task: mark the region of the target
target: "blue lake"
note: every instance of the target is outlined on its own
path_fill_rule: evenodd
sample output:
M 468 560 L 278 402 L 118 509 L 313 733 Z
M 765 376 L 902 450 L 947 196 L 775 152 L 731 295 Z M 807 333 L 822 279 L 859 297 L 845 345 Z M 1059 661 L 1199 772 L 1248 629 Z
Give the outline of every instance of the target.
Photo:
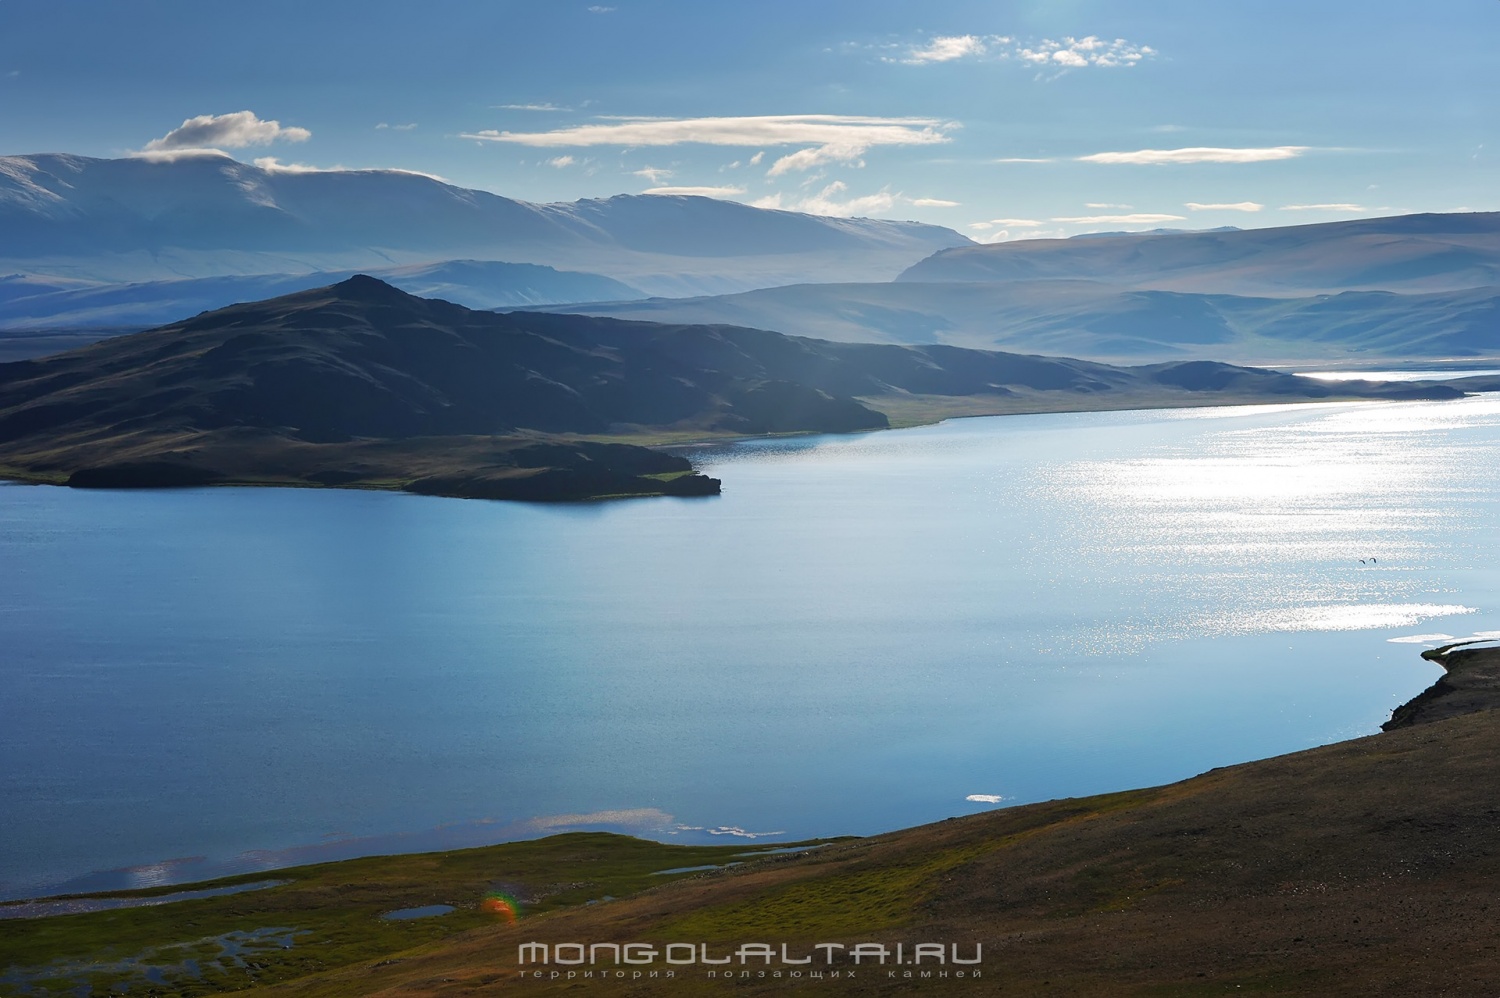
M 1500 396 L 1451 402 L 1339 404 L 986 418 L 870 435 L 753 442 L 696 454 L 726 484 L 719 498 L 536 506 L 356 492 L 263 489 L 115 492 L 0 486 L 0 897 L 154 884 L 356 854 L 472 844 L 578 828 L 609 828 L 678 842 L 770 841 L 887 830 L 990 807 L 1172 781 L 1218 766 L 1369 733 L 1439 673 L 1417 657 L 1423 643 L 1500 629 Z

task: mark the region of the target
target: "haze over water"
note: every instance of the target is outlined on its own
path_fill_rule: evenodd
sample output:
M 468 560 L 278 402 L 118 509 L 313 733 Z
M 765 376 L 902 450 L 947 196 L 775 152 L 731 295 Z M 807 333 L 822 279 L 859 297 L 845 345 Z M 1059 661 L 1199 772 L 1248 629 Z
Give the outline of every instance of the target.
M 870 435 L 749 442 L 697 454 L 726 487 L 720 498 L 534 506 L 338 491 L 235 489 L 127 493 L 10 486 L 0 493 L 0 896 L 171 880 L 338 855 L 467 844 L 588 826 L 685 841 L 877 832 L 992 806 L 1111 790 L 1175 780 L 1218 766 L 1368 733 L 1438 674 L 1411 642 L 1499 629 L 1500 396 L 1452 402 L 1311 405 L 986 418 Z

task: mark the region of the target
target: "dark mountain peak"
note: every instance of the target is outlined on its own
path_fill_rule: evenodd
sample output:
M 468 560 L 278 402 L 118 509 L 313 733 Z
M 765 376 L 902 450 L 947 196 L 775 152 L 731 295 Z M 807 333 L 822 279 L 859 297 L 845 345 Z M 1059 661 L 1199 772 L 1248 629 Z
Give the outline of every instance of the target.
M 423 300 L 409 294 L 382 280 L 366 274 L 357 274 L 330 286 L 328 290 L 341 299 L 351 301 L 386 304 L 419 302 Z

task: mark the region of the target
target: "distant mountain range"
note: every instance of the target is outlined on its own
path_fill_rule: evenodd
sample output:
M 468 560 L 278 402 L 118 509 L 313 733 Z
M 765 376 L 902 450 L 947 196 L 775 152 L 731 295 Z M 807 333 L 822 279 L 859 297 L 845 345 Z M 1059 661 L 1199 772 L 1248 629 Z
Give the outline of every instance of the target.
M 1416 294 L 1370 291 L 1278 298 L 1123 288 L 1100 281 L 1060 279 L 1032 280 L 787 286 L 732 295 L 563 306 L 559 310 L 665 322 L 730 323 L 848 342 L 940 343 L 973 348 L 1070 355 L 1118 363 L 1203 359 L 1265 365 L 1500 356 L 1500 286 Z
M 852 342 L 938 342 L 969 347 L 1071 355 L 1122 363 L 1198 358 L 1260 364 L 1500 357 L 1500 212 L 1446 215 L 1418 215 L 1267 229 L 1115 234 L 1099 239 L 1029 240 L 943 250 L 908 269 L 895 282 L 828 285 L 805 284 L 718 296 L 592 304 L 575 309 L 590 314 L 679 322 L 727 322 Z
M 265 169 L 214 153 L 110 160 L 58 154 L 0 157 L 0 273 L 38 274 L 93 283 L 130 284 L 183 278 L 361 271 L 456 260 L 511 261 L 600 274 L 652 294 L 694 294 L 735 291 L 805 280 L 885 281 L 937 250 L 970 244 L 950 229 L 912 222 L 820 217 L 700 197 L 628 195 L 558 204 L 534 204 L 458 187 L 424 175 L 395 171 Z
M 496 310 L 523 308 L 686 324 L 730 324 L 847 342 L 930 344 L 1071 356 L 1125 364 L 1204 359 L 1263 365 L 1500 358 L 1500 213 L 1428 214 L 1249 230 L 1160 231 L 977 245 L 951 230 L 917 223 L 817 217 L 698 197 L 625 196 L 542 206 L 458 187 L 413 172 L 264 169 L 218 155 L 105 160 L 55 154 L 0 158 L 0 276 L 0 335 L 0 359 L 31 356 L 225 306 L 334 284 L 356 273 L 373 274 L 411 293 Z
M 1096 281 L 1124 288 L 1281 297 L 1355 290 L 1381 290 L 1413 293 L 1445 291 L 1500 285 L 1500 213 L 1422 214 L 1261 229 L 1123 235 L 1108 239 L 1028 240 L 942 250 L 905 271 L 897 280 L 908 282 L 972 282 L 987 283 L 1062 279 Z
M 130 326 L 147 328 L 234 303 L 259 300 L 333 284 L 355 275 L 347 271 L 192 278 L 125 284 L 104 284 L 27 274 L 0 276 L 0 330 L 82 329 Z M 490 309 L 562 303 L 645 298 L 640 290 L 602 275 L 558 270 L 547 266 L 490 261 L 456 260 L 441 263 L 376 269 L 368 272 L 412 294 L 451 301 L 473 308 Z
M 1451 387 L 1358 385 L 1332 386 L 1304 378 L 1207 362 L 1122 368 L 1081 361 L 929 346 L 841 344 L 727 326 L 667 325 L 568 315 L 490 313 L 411 296 L 372 277 L 357 276 L 333 286 L 234 307 L 43 359 L 0 365 L 0 474 L 81 486 L 149 486 L 227 483 L 265 483 L 393 488 L 459 496 L 547 499 L 655 493 L 698 494 L 717 491 L 717 483 L 691 474 L 687 461 L 634 445 L 640 442 L 733 435 L 875 429 L 890 425 L 892 413 L 930 417 L 957 411 L 1036 411 L 1325 398 L 1332 396 L 1455 398 Z

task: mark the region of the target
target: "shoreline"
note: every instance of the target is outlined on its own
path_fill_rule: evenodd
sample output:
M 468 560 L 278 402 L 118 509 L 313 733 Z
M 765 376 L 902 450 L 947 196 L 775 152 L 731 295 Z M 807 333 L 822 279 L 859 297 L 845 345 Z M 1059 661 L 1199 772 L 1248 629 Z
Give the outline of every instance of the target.
M 146 972 L 157 994 L 183 996 L 254 987 L 314 998 L 390 992 L 430 995 L 518 980 L 517 944 L 610 940 L 655 946 L 657 971 L 664 941 L 706 939 L 717 957 L 748 939 L 781 941 L 805 953 L 815 940 L 870 941 L 869 946 L 938 938 L 984 954 L 985 974 L 1013 989 L 1100 996 L 1233 991 L 1328 996 L 1441 992 L 1480 993 L 1447 980 L 1481 980 L 1500 931 L 1471 916 L 1500 880 L 1500 836 L 1489 807 L 1500 778 L 1489 763 L 1500 746 L 1500 683 L 1471 710 L 1318 747 L 1214 769 L 1175 783 L 1001 808 L 862 838 L 721 846 L 676 846 L 605 833 L 576 832 L 461 851 L 372 857 L 273 871 L 284 882 L 267 886 L 268 870 L 217 881 L 128 892 L 138 898 L 247 884 L 234 894 L 86 913 L 7 919 L 0 952 L 0 992 L 130 986 Z M 1448 675 L 1500 674 L 1500 647 L 1431 650 L 1453 667 Z M 184 939 L 237 954 L 207 978 L 175 957 Z M 839 994 L 877 991 L 886 974 L 857 968 Z M 679 967 L 685 995 L 723 988 L 700 971 Z M 548 992 L 578 986 L 559 972 L 523 985 Z M 747 993 L 776 993 L 786 982 L 751 973 Z M 1441 963 L 1421 958 L 1445 940 Z
M 859 396 L 856 400 L 887 417 L 888 426 L 847 430 L 807 430 L 754 434 L 644 431 L 609 434 L 574 434 L 446 438 L 358 439 L 342 444 L 316 444 L 287 440 L 283 445 L 294 466 L 317 467 L 305 477 L 269 470 L 265 446 L 252 440 L 254 473 L 221 472 L 178 461 L 123 460 L 73 471 L 36 469 L 0 462 L 0 480 L 17 484 L 97 489 L 244 488 L 303 488 L 412 493 L 432 497 L 550 502 L 588 502 L 636 498 L 719 496 L 723 484 L 693 468 L 628 458 L 626 463 L 652 469 L 645 475 L 604 465 L 596 471 L 572 466 L 535 468 L 466 463 L 458 458 L 466 452 L 531 446 L 566 449 L 619 448 L 667 459 L 711 447 L 764 440 L 860 435 L 937 425 L 950 419 L 1269 406 L 1461 400 L 1477 393 L 1468 391 L 1452 398 L 1424 398 L 1419 394 L 1432 384 L 1423 382 L 1389 397 L 1334 394 L 1324 397 L 1269 397 L 1259 394 L 1214 394 L 1171 392 L 1057 399 L 1040 392 L 1022 396 Z M 344 451 L 362 458 L 375 451 L 383 463 L 375 474 L 339 471 L 337 458 L 319 461 L 316 449 Z M 419 452 L 427 465 L 421 472 L 401 471 L 404 451 Z M 209 439 L 202 444 L 209 449 L 225 445 Z
M 1445 673 L 1414 697 L 1392 709 L 1392 715 L 1377 731 L 1286 753 L 1233 763 L 1205 771 L 1201 776 L 1226 768 L 1257 764 L 1376 737 L 1382 733 L 1500 708 L 1500 639 L 1479 638 L 1424 650 L 1419 658 L 1441 665 Z M 476 851 L 539 842 L 583 834 L 602 835 L 655 843 L 667 848 L 699 849 L 716 847 L 706 844 L 681 845 L 642 835 L 581 828 L 548 835 L 533 835 L 474 843 L 451 843 L 445 847 L 358 853 L 341 858 L 319 859 L 313 856 L 280 865 L 258 865 L 253 869 L 199 879 L 165 881 L 141 887 L 73 891 L 0 899 L 0 921 L 15 917 L 48 917 L 52 915 L 7 916 L 5 909 L 77 901 L 137 900 L 155 904 L 163 896 L 261 886 L 260 882 L 303 869 L 318 869 L 378 861 Z M 746 853 L 803 848 L 806 843 L 876 839 L 908 832 L 934 824 L 930 822 L 858 836 L 845 835 L 757 845 L 752 842 L 721 848 L 740 848 Z M 340 842 L 295 846 L 273 852 L 285 855 L 337 849 L 341 845 L 423 836 L 412 833 L 393 833 Z M 997 811 L 1040 806 L 1079 798 L 1054 798 L 986 810 L 946 821 L 971 819 Z M 139 866 L 91 872 L 74 880 L 130 873 Z M 1159 786 L 1107 790 L 1104 795 L 1142 792 Z M 442 825 L 435 832 L 469 826 Z M 256 855 L 266 856 L 267 850 L 255 850 Z M 482 821 L 472 827 L 490 827 Z

